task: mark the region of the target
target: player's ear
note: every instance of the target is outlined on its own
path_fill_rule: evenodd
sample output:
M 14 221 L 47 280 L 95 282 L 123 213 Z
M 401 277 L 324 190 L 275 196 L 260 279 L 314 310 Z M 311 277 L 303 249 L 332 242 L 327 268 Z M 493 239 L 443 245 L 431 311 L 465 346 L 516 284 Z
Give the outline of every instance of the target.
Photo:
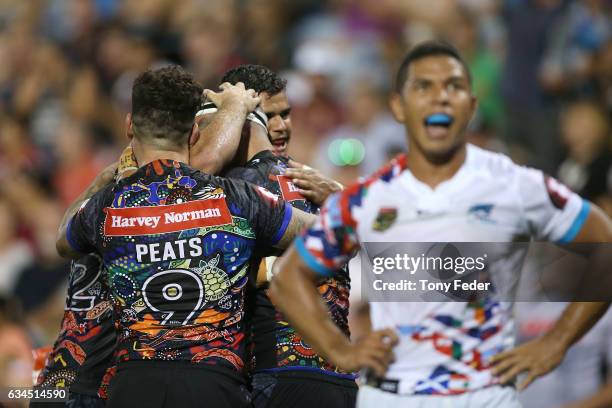
M 403 108 L 403 103 L 401 97 L 398 93 L 394 92 L 391 96 L 389 100 L 390 108 L 392 113 L 394 117 L 398 122 L 403 123 L 405 119 Z
M 191 133 L 189 137 L 189 145 L 190 147 L 196 144 L 198 141 L 200 137 L 199 128 L 197 123 L 194 123 L 192 127 Z
M 132 117 L 131 113 L 127 113 L 125 120 L 126 137 L 131 141 L 134 137 L 133 127 L 132 122 Z
M 476 96 L 475 95 L 471 95 L 471 113 L 470 118 L 473 118 L 475 114 L 478 107 L 478 101 Z

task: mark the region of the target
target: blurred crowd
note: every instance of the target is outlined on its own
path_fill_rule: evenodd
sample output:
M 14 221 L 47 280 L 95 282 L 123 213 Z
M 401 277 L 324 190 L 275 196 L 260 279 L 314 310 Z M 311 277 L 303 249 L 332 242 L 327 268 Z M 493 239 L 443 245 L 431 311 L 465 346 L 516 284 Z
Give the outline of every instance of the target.
M 468 134 L 472 143 L 511 155 L 516 161 L 544 169 L 612 214 L 612 165 L 610 120 L 612 112 L 612 3 L 608 0 L 111 0 L 0 0 L 0 344 L 21 344 L 26 338 L 32 348 L 51 343 L 58 330 L 68 268 L 55 252 L 55 232 L 64 210 L 105 165 L 113 161 L 126 143 L 123 121 L 130 105 L 131 82 L 138 73 L 150 67 L 176 62 L 189 69 L 204 86 L 215 90 L 224 71 L 243 62 L 258 63 L 279 71 L 288 79 L 288 96 L 292 104 L 293 138 L 288 152 L 297 160 L 313 166 L 344 183 L 371 172 L 395 154 L 407 148 L 403 129 L 390 115 L 386 101 L 399 60 L 411 45 L 429 38 L 443 38 L 459 47 L 472 71 L 479 108 Z M 27 377 L 27 371 L 10 356 L 0 354 L 0 385 L 9 378 Z M 22 348 L 10 347 L 12 353 L 23 354 Z

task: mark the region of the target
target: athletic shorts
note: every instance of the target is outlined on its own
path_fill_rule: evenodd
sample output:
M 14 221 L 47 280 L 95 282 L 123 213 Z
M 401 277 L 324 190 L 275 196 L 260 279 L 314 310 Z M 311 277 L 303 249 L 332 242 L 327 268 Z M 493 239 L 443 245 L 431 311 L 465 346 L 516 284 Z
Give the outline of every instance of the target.
M 258 373 L 253 376 L 252 383 L 252 394 L 253 404 L 255 408 L 334 408 L 355 408 L 358 387 L 354 380 L 340 378 L 323 374 L 298 371 L 286 371 L 279 373 Z
M 107 402 L 107 408 L 177 408 L 243 408 L 252 407 L 249 393 L 244 379 L 237 373 L 226 368 L 171 361 L 142 362 L 138 361 L 122 363 L 118 365 L 117 373 L 109 385 L 109 398 Z

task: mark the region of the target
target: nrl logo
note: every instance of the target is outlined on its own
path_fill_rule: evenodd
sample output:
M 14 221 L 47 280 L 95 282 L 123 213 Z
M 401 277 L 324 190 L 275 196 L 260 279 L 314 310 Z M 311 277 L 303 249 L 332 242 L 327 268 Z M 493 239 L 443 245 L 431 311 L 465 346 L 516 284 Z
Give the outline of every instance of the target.
M 381 232 L 386 230 L 393 225 L 397 218 L 397 208 L 381 208 L 379 211 L 377 216 L 373 223 L 373 230 Z

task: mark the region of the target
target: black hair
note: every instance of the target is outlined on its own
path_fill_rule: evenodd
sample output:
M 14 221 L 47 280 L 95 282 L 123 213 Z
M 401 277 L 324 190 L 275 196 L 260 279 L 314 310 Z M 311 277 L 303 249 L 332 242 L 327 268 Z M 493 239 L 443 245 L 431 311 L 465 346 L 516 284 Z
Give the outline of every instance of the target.
M 192 75 L 179 66 L 173 65 L 161 68 L 147 70 L 138 76 L 134 82 L 132 90 L 132 121 L 134 129 L 134 133 L 137 138 L 146 138 L 147 142 L 169 146 L 179 146 L 187 142 L 194 122 L 195 115 L 201 103 L 202 87 L 196 83 Z
M 469 68 L 457 49 L 452 44 L 437 40 L 429 40 L 421 43 L 412 48 L 406 56 L 399 67 L 397 73 L 395 87 L 396 92 L 401 93 L 403 87 L 408 77 L 408 69 L 411 63 L 426 57 L 435 56 L 448 56 L 455 59 L 460 62 L 464 69 L 468 78 L 469 83 L 471 84 L 472 80 Z
M 223 76 L 221 82 L 230 82 L 232 85 L 242 81 L 247 89 L 252 89 L 259 93 L 264 92 L 271 96 L 275 95 L 285 90 L 287 81 L 279 76 L 277 73 L 262 65 L 248 64 L 243 64 L 227 71 Z

